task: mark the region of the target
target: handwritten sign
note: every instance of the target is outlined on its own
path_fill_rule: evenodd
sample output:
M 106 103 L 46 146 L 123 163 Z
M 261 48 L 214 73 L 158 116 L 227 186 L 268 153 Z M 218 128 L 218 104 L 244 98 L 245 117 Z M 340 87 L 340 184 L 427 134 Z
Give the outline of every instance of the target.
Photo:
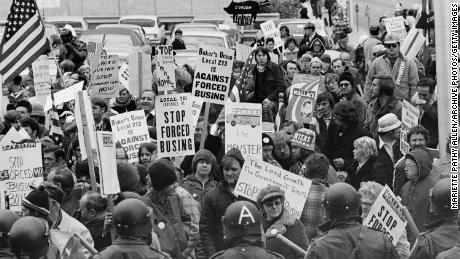
M 420 108 L 416 107 L 407 101 L 403 100 L 401 128 L 400 133 L 401 131 L 400 144 L 400 150 L 404 155 L 408 153 L 410 149 L 410 145 L 409 144 L 406 140 L 407 140 L 407 134 L 411 128 L 417 125 L 420 114 Z
M 176 90 L 175 79 L 174 59 L 173 54 L 173 50 L 172 46 L 161 45 L 157 47 L 158 51 L 158 55 L 156 55 L 156 73 L 158 81 L 158 90 L 164 92 L 169 91 Z
M 46 101 L 46 97 L 51 93 L 51 87 L 50 70 L 48 58 L 46 55 L 42 55 L 32 63 L 32 67 L 34 78 L 34 85 L 35 95 L 39 104 L 44 105 Z
M 399 42 L 403 42 L 407 35 L 406 29 L 404 23 L 404 18 L 401 16 L 396 16 L 398 17 L 385 18 L 384 21 L 386 29 L 388 34 L 392 33 L 396 35 L 399 40 Z
M 260 23 L 260 27 L 264 35 L 265 39 L 270 38 L 272 38 L 274 41 L 274 47 L 277 48 L 283 46 L 283 41 L 281 38 L 280 32 L 272 19 L 261 24 Z
M 89 85 L 89 92 L 90 96 L 97 96 L 103 98 L 113 98 L 119 96 L 120 88 L 119 78 L 118 63 L 118 55 L 102 55 L 100 59 L 97 67 L 94 73 L 91 78 Z
M 380 230 L 388 234 L 390 239 L 395 246 L 403 232 L 407 223 L 403 215 L 402 210 L 402 206 L 399 200 L 393 193 L 387 185 L 385 187 L 378 196 L 371 208 L 369 213 L 365 220 L 364 219 L 363 225 L 367 226 L 374 229 Z
M 289 99 L 288 106 L 286 110 L 286 119 L 296 122 L 303 123 L 309 123 L 312 119 L 319 85 L 319 81 L 315 77 L 311 77 L 308 82 L 296 84 L 291 86 Z
M 198 62 L 193 85 L 192 94 L 193 96 L 201 98 L 208 102 L 219 104 L 224 104 L 228 96 L 234 56 L 233 50 L 224 48 L 207 45 L 200 45 L 198 53 L 199 57 L 199 62 Z
M 114 141 L 112 132 L 106 132 L 98 131 L 96 133 L 100 159 L 99 166 L 101 193 L 102 195 L 115 194 L 120 193 L 120 187 L 118 179 L 113 173 L 117 171 L 116 160 L 115 142 Z
M 191 155 L 195 154 L 194 137 L 194 132 L 191 127 L 193 119 L 191 107 L 192 105 L 192 99 L 190 93 L 182 93 L 184 94 L 164 95 L 158 96 L 156 99 L 156 123 L 157 135 L 158 157 L 173 157 Z
M 261 104 L 227 102 L 225 105 L 225 152 L 232 148 L 238 148 L 244 157 L 249 155 L 262 160 L 262 109 Z
M 27 142 L 19 141 L 22 139 L 17 131 L 12 127 L 5 138 L 0 143 L 0 188 L 2 192 L 5 191 L 9 202 L 9 208 L 14 211 L 21 211 L 21 200 L 31 191 L 30 186 L 34 186 L 37 187 L 43 180 L 43 171 L 41 147 L 41 143 L 31 142 Z
M 425 42 L 425 38 L 423 35 L 423 30 L 420 30 L 413 27 L 409 32 L 407 36 L 404 40 L 401 46 L 400 50 L 404 57 L 408 58 L 409 59 L 414 59 L 421 49 Z
M 114 136 L 115 142 L 119 142 L 127 154 L 128 158 L 128 163 L 134 163 L 139 162 L 138 153 L 139 148 L 141 144 L 150 142 L 146 118 L 143 110 L 138 110 L 111 116 L 110 119 L 111 125 Z
M 311 186 L 311 180 L 305 178 L 287 171 L 275 166 L 257 159 L 249 155 L 246 159 L 237 182 L 235 189 L 235 194 L 243 196 L 256 202 L 260 190 L 270 185 L 278 186 L 285 191 L 285 201 L 284 208 L 297 218 L 300 218 L 306 200 Z
M 74 100 L 76 97 L 76 93 L 82 90 L 84 85 L 84 84 L 83 80 L 69 87 L 54 93 L 55 103 L 55 105 L 60 105 L 60 104 Z M 44 106 L 44 110 L 45 112 L 49 111 L 52 107 L 52 102 L 51 97 L 52 96 L 48 95 Z

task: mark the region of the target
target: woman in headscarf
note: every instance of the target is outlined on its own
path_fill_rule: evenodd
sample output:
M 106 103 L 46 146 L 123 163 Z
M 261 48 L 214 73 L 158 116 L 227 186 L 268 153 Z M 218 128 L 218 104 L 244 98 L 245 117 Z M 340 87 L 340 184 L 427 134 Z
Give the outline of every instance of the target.
M 119 93 L 119 97 L 116 97 L 114 102 L 111 108 L 120 114 L 122 113 L 136 110 L 136 103 L 135 101 L 130 94 L 128 90 L 129 89 L 123 88 Z

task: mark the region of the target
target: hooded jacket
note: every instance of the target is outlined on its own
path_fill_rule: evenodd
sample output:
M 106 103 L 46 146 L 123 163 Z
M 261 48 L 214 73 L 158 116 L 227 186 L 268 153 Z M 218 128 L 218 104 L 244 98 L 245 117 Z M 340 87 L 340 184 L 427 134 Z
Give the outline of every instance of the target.
M 415 149 L 407 154 L 405 158 L 410 158 L 414 160 L 418 169 L 418 178 L 405 183 L 402 189 L 402 204 L 407 207 L 409 212 L 413 219 L 419 231 L 422 232 L 427 230 L 425 225 L 429 215 L 429 191 L 439 179 L 439 175 L 431 174 L 432 164 L 432 160 L 429 153 L 424 149 Z M 412 243 L 415 239 L 408 229 L 408 240 Z
M 313 57 L 317 57 L 320 58 L 325 52 L 326 47 L 325 46 L 324 42 L 319 38 L 314 38 L 316 39 L 313 39 L 310 45 L 310 52 Z M 316 43 L 319 43 L 321 46 L 321 50 L 318 52 L 314 51 L 313 45 Z

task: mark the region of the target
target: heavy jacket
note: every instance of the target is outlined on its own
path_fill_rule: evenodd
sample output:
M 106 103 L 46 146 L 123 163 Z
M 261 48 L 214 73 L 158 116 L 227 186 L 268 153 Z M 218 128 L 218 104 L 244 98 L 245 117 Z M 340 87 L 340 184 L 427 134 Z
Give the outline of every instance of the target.
M 112 241 L 111 240 L 111 236 L 108 234 L 104 236 L 102 235 L 103 233 L 105 218 L 105 213 L 102 213 L 95 218 L 86 222 L 85 221 L 85 225 L 88 229 L 94 241 L 94 248 L 98 251 L 100 251 L 107 247 L 111 245 Z
M 268 222 L 264 216 L 263 218 L 263 227 L 267 237 L 266 242 L 266 248 L 271 251 L 278 253 L 282 255 L 287 259 L 293 258 L 302 258 L 305 256 L 298 253 L 286 245 L 281 241 L 271 234 L 271 231 L 275 229 L 282 235 L 306 251 L 308 247 L 308 241 L 305 230 L 304 226 L 300 220 L 296 218 L 285 209 L 278 219 Z
M 371 134 L 373 138 L 378 138 L 378 133 L 377 131 L 378 127 L 378 121 L 382 116 L 386 114 L 391 113 L 395 114 L 400 121 L 402 118 L 402 102 L 395 97 L 391 96 L 386 103 L 382 104 L 378 98 L 374 99 L 369 105 L 366 115 L 366 120 L 364 124 L 365 130 Z
M 417 227 L 420 232 L 426 231 L 425 223 L 429 215 L 429 191 L 439 179 L 439 175 L 430 172 L 432 168 L 432 164 L 429 153 L 423 149 L 416 149 L 408 153 L 414 158 L 418 168 L 419 176 L 415 181 L 411 180 L 403 185 L 401 199 L 402 197 L 402 204 L 407 207 L 409 212 L 413 219 Z M 415 237 L 413 237 L 408 229 L 408 240 L 411 242 L 415 240 Z
M 142 258 L 157 259 L 168 259 L 169 257 L 154 249 L 149 246 L 146 241 L 140 240 L 134 240 L 124 239 L 118 238 L 113 244 L 102 251 L 92 258 L 111 259 L 138 259 Z
M 281 67 L 273 62 L 269 61 L 266 65 L 265 72 L 264 71 L 265 78 L 257 78 L 258 70 L 256 65 L 252 70 L 252 74 L 253 78 L 252 82 L 254 87 L 254 94 L 252 98 L 250 98 L 251 102 L 260 103 L 267 97 L 270 101 L 277 102 L 278 100 L 279 93 L 284 93 L 285 89 L 286 89 L 284 76 Z M 264 85 L 257 84 L 258 80 L 266 81 Z
M 432 148 L 437 148 L 438 142 L 438 133 L 439 135 L 438 128 L 438 115 L 437 102 L 432 103 L 434 104 L 424 104 L 420 106 L 422 114 L 420 120 L 419 124 L 426 128 L 429 132 L 429 140 L 427 144 L 427 147 Z
M 78 233 L 88 242 L 90 246 L 94 247 L 94 242 L 90 232 L 84 225 L 74 218 L 72 217 L 62 210 L 61 211 L 61 217 L 59 222 L 59 220 L 55 222 L 53 228 L 70 233 Z M 90 254 L 88 250 L 82 246 L 81 247 L 78 251 L 80 253 L 86 255 L 84 256 L 89 256 Z
M 320 234 L 319 226 L 325 223 L 325 217 L 324 200 L 326 193 L 328 189 L 328 184 L 324 180 L 316 179 L 312 179 L 312 184 L 309 191 L 300 219 L 304 225 L 306 235 L 309 240 L 310 241 L 315 238 Z
M 268 251 L 260 247 L 256 246 L 243 245 L 239 245 L 219 252 L 208 258 L 211 259 L 257 259 L 280 259 L 285 258 L 280 255 L 273 252 Z
M 371 63 L 366 79 L 364 90 L 364 98 L 368 103 L 371 99 L 372 78 L 376 75 L 382 73 L 384 73 L 392 76 L 395 82 L 395 89 L 394 94 L 397 99 L 402 100 L 409 100 L 415 94 L 416 90 L 416 86 L 419 79 L 417 67 L 414 61 L 410 59 L 404 57 L 400 54 L 395 63 L 393 69 L 388 57 L 386 54 L 377 58 Z M 400 74 L 400 70 L 401 64 L 404 64 L 404 71 Z
M 436 259 L 455 259 L 460 258 L 460 242 L 456 244 L 457 245 L 437 255 Z
M 366 110 L 367 104 L 360 95 L 356 92 L 353 92 L 355 93 L 351 96 L 346 98 L 348 101 L 352 103 L 358 116 L 360 126 L 364 125 L 365 120 L 366 116 Z
M 459 227 L 456 223 L 456 219 L 455 215 L 450 217 L 443 217 L 426 226 L 429 230 L 420 234 L 416 242 L 410 257 L 414 259 L 419 258 L 427 258 L 434 259 L 440 253 L 446 250 L 452 248 L 456 244 L 460 242 L 460 234 Z
M 356 160 L 352 165 L 347 171 L 348 175 L 346 179 L 346 183 L 348 183 L 353 186 L 356 190 L 359 190 L 361 182 L 373 181 L 370 179 L 374 179 L 377 178 L 374 174 L 373 170 L 374 166 L 377 161 L 377 156 L 371 156 L 362 166 L 362 167 L 358 169 L 359 164 Z
M 62 52 L 60 52 L 58 58 L 60 64 L 63 60 L 69 59 L 75 64 L 75 68 L 78 69 L 85 62 L 87 55 L 87 46 L 85 42 L 78 40 L 76 40 L 63 45 L 64 47 Z
M 397 252 L 387 235 L 381 232 L 365 227 L 357 219 L 349 222 L 329 222 L 322 226 L 327 232 L 313 241 L 310 247 L 306 257 L 310 259 L 323 258 L 331 259 L 354 258 L 368 258 L 377 259 L 398 258 Z
M 137 107 L 136 102 L 134 99 L 130 99 L 125 103 L 119 103 L 116 99 L 115 102 L 113 104 L 112 109 L 119 113 L 120 114 L 136 110 Z
M 393 184 L 393 174 L 396 162 L 400 159 L 403 155 L 400 150 L 400 140 L 396 138 L 393 148 L 393 152 L 394 162 L 390 157 L 390 156 L 382 145 L 380 149 L 380 139 L 377 139 L 377 144 L 378 152 L 376 161 L 372 170 L 373 173 L 369 179 L 370 181 L 374 181 L 383 185 L 384 187 L 386 183 L 390 188 Z
M 214 187 L 217 183 L 217 182 L 210 178 L 203 186 L 201 182 L 198 180 L 194 174 L 189 174 L 191 175 L 186 176 L 183 182 L 182 187 L 190 193 L 197 201 L 201 203 L 203 195 L 203 193 L 209 190 Z

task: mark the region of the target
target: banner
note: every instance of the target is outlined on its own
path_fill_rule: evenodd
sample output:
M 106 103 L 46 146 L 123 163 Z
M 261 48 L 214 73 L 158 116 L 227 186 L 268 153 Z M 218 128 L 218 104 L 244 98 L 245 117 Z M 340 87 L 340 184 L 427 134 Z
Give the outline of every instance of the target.
M 43 180 L 43 174 L 42 155 L 41 144 L 31 141 L 22 141 L 23 139 L 13 126 L 4 138 L 0 142 L 0 191 L 5 193 L 1 196 L 8 197 L 9 209 L 17 212 L 21 211 L 21 201 L 31 190 L 30 186 L 38 187 Z M 4 200 L 1 204 L 5 205 Z
M 402 206 L 399 200 L 393 193 L 388 186 L 385 186 L 383 190 L 380 193 L 372 206 L 368 215 L 362 224 L 371 228 L 382 231 L 387 234 L 394 245 L 398 243 L 400 237 L 405 229 L 407 223 L 403 215 L 402 210 Z
M 261 104 L 227 102 L 225 105 L 225 152 L 232 148 L 238 148 L 244 157 L 250 155 L 258 159 L 262 159 L 262 109 Z
M 127 63 L 123 62 L 119 69 L 119 81 L 124 88 L 129 89 L 129 67 Z
M 51 93 L 51 87 L 50 70 L 49 63 L 47 55 L 42 55 L 32 63 L 32 67 L 34 79 L 34 88 L 36 99 L 38 104 L 44 105 L 46 101 L 47 96 Z
M 140 52 L 131 52 L 129 56 L 129 69 L 130 73 L 129 82 L 129 90 L 132 95 L 136 97 L 140 97 L 143 90 L 150 89 L 152 88 L 152 71 L 151 64 L 152 66 L 151 56 L 147 54 Z
M 208 45 L 200 45 L 198 53 L 199 57 L 199 61 L 196 69 L 192 92 L 193 96 L 202 98 L 207 102 L 219 104 L 224 104 L 228 96 L 233 63 L 234 52 L 230 49 Z
M 409 59 L 415 59 L 416 56 L 424 44 L 425 42 L 425 38 L 423 35 L 423 30 L 420 30 L 413 27 L 409 32 L 407 36 L 404 40 L 401 46 L 400 50 L 404 57 L 408 58 Z
M 405 100 L 403 100 L 402 115 L 401 127 L 400 134 L 400 150 L 404 155 L 408 153 L 410 149 L 410 145 L 409 144 L 406 140 L 409 129 L 417 125 L 418 125 L 418 121 L 420 114 L 420 109 L 412 104 Z
M 269 38 L 273 38 L 274 42 L 274 48 L 282 47 L 284 44 L 283 40 L 281 39 L 280 32 L 277 27 L 273 20 L 269 20 L 260 24 L 260 27 L 264 35 L 265 39 Z
M 387 34 L 392 33 L 396 35 L 399 40 L 400 43 L 402 43 L 406 37 L 407 35 L 406 29 L 404 23 L 404 18 L 401 16 L 396 16 L 398 17 L 385 18 L 384 21 L 387 32 Z
M 155 101 L 156 115 L 157 145 L 158 157 L 172 157 L 192 155 L 195 155 L 194 134 L 191 126 L 193 121 L 192 110 L 190 107 L 192 106 L 192 99 L 190 93 L 181 93 L 183 94 L 165 95 L 157 96 Z
M 119 142 L 127 154 L 128 158 L 128 163 L 135 163 L 139 162 L 138 154 L 139 148 L 141 144 L 150 142 L 150 138 L 144 111 L 142 110 L 133 111 L 116 115 L 110 117 L 111 126 L 115 142 Z
M 286 109 L 286 120 L 302 123 L 309 123 L 313 117 L 315 106 L 315 102 L 317 95 L 319 84 L 319 77 L 309 77 L 306 82 L 296 84 L 291 86 L 289 98 L 288 105 Z
M 173 54 L 173 50 L 172 46 L 161 45 L 157 47 L 158 53 L 156 56 L 156 67 L 155 71 L 157 76 L 158 90 L 159 92 L 163 92 L 165 95 L 167 91 L 175 91 L 176 87 L 175 83 L 176 81 L 175 76 L 174 59 Z
M 88 87 L 90 96 L 97 96 L 105 99 L 110 98 L 118 97 L 120 90 L 119 76 L 118 65 L 118 55 L 101 55 L 98 65 L 93 74 L 89 83 Z
M 112 132 L 107 132 L 97 131 L 97 140 L 100 160 L 99 165 L 100 183 L 101 189 L 101 193 L 104 197 L 109 194 L 116 194 L 120 192 L 120 187 L 118 179 L 116 172 L 117 172 L 116 158 L 115 143 L 113 140 L 113 136 Z
M 81 81 L 69 87 L 54 93 L 55 103 L 56 107 L 57 106 L 63 103 L 71 101 L 76 99 L 76 93 L 77 93 L 83 89 L 84 83 L 85 82 Z M 52 102 L 51 97 L 52 96 L 48 95 L 45 103 L 44 108 L 45 113 L 50 110 L 51 110 L 52 106 Z
M 240 195 L 257 202 L 257 196 L 262 189 L 270 185 L 278 186 L 285 191 L 285 198 L 284 209 L 288 211 L 297 218 L 300 218 L 311 186 L 311 180 L 282 169 L 278 167 L 257 159 L 249 155 L 246 159 L 238 179 L 235 189 L 235 195 Z

